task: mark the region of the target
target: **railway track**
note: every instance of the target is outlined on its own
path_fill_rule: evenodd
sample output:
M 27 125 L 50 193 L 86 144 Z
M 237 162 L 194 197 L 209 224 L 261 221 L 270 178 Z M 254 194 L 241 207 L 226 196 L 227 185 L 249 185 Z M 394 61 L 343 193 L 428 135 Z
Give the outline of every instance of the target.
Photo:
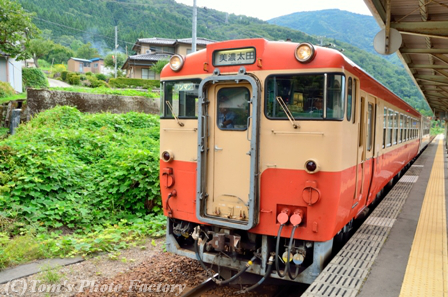
M 269 297 L 296 297 L 300 296 L 305 292 L 309 285 L 301 284 L 291 284 L 281 285 L 277 284 L 269 285 L 263 285 L 251 292 L 243 294 L 238 293 L 241 291 L 242 287 L 237 285 L 233 285 L 219 286 L 210 278 L 202 283 L 181 295 L 181 297 L 200 297 L 223 296 L 246 296 Z M 213 277 L 217 277 L 217 273 L 216 275 Z

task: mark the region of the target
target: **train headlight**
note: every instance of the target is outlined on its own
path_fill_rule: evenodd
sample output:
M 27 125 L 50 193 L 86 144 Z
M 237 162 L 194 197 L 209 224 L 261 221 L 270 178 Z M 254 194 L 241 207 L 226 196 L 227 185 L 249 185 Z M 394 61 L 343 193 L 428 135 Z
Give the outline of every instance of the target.
M 181 70 L 182 66 L 183 68 L 184 60 L 185 60 L 183 56 L 176 54 L 171 57 L 169 62 L 170 66 L 171 69 L 176 72 Z
M 313 174 L 319 171 L 319 169 L 317 163 L 313 160 L 309 160 L 305 162 L 305 169 L 308 173 Z
M 163 151 L 161 155 L 162 160 L 166 162 L 169 162 L 173 160 L 174 158 L 174 154 L 170 151 L 166 150 L 168 151 Z
M 315 50 L 313 45 L 309 43 L 302 43 L 298 45 L 295 51 L 295 57 L 299 62 L 304 63 L 309 62 L 314 58 L 315 54 Z

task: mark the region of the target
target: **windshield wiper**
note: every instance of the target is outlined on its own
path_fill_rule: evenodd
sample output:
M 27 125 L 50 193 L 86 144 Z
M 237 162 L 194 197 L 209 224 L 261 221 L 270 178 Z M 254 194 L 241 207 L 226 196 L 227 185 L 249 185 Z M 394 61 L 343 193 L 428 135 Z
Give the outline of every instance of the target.
M 179 121 L 178 117 L 176 115 L 173 111 L 173 108 L 170 102 L 168 101 L 166 101 L 166 103 L 170 110 L 173 116 L 176 120 L 179 125 L 179 126 L 183 127 L 184 125 L 183 123 Z
M 277 96 L 276 99 L 280 106 L 283 110 L 291 123 L 294 129 L 300 128 L 296 123 L 294 118 L 291 112 L 284 101 L 281 96 Z

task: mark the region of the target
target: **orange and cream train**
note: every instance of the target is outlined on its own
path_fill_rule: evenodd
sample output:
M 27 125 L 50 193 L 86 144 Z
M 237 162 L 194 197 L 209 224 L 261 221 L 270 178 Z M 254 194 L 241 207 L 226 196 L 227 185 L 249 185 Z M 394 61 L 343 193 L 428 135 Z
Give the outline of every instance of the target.
M 332 252 L 352 228 L 354 220 L 363 216 L 385 187 L 401 174 L 429 141 L 429 122 L 414 109 L 370 76 L 337 50 L 305 43 L 271 42 L 264 39 L 248 39 L 213 43 L 205 49 L 186 56 L 174 55 L 161 73 L 160 162 L 160 182 L 164 212 L 168 219 L 166 247 L 168 251 L 200 260 L 203 267 L 207 263 L 222 270 L 244 272 L 310 284 L 322 270 Z

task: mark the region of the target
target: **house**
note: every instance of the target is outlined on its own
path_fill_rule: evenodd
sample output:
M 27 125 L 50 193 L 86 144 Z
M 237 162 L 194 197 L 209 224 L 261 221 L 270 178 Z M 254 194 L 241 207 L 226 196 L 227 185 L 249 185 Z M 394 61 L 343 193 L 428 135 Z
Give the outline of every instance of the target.
M 104 64 L 104 59 L 100 58 L 95 58 L 88 60 L 87 59 L 73 58 L 73 57 L 68 60 L 67 66 L 68 64 L 68 71 L 82 73 L 92 72 L 93 73 L 100 73 L 107 74 L 111 72 L 107 69 Z
M 90 60 L 91 62 L 91 72 L 94 73 L 104 73 L 105 69 L 104 63 L 104 59 L 100 58 L 94 58 Z
M 13 87 L 16 92 L 22 93 L 22 63 L 17 61 L 13 58 L 6 54 L 0 51 L 0 81 L 7 82 Z
M 74 72 L 83 73 L 91 72 L 91 60 L 77 58 L 73 58 L 73 57 L 69 59 L 67 63 L 68 67 L 68 71 Z
M 139 38 L 132 48 L 137 54 L 128 57 L 122 68 L 122 69 L 127 71 L 127 77 L 131 78 L 152 79 L 160 79 L 159 74 L 153 72 L 150 68 L 160 60 L 169 60 L 173 54 L 187 55 L 187 54 L 191 53 L 192 43 L 192 38 L 180 39 L 171 39 L 154 37 L 152 38 Z M 197 38 L 196 45 L 197 50 L 206 49 L 207 44 L 214 43 L 215 41 L 203 38 Z

